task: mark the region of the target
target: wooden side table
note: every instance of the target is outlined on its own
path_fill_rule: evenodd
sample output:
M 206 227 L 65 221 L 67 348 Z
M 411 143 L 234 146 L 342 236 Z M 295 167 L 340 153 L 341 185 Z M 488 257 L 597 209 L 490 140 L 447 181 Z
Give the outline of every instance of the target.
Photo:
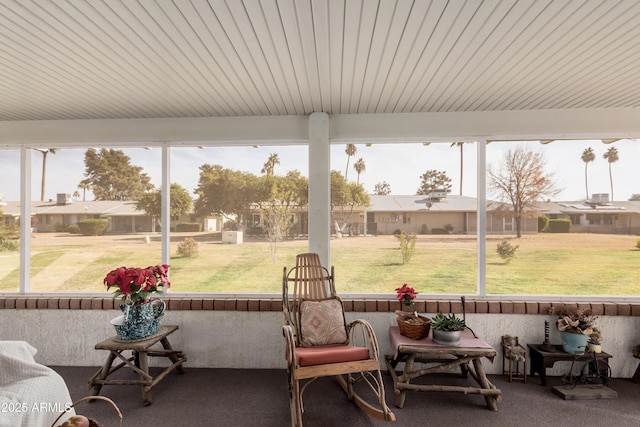
M 105 340 L 95 345 L 96 350 L 108 350 L 109 354 L 103 367 L 89 380 L 89 384 L 93 389 L 93 396 L 98 395 L 103 385 L 141 385 L 144 406 L 152 404 L 151 389 L 161 381 L 167 374 L 176 369 L 180 374 L 184 373 L 182 365 L 188 358 L 180 351 L 172 349 L 167 337 L 177 330 L 179 326 L 161 326 L 158 333 L 141 340 L 123 340 L 113 337 Z M 173 363 L 154 378 L 149 371 L 149 357 L 167 357 Z M 139 374 L 139 379 L 108 379 L 108 377 L 123 367 L 127 367 Z M 133 352 L 131 357 L 123 356 L 122 352 L 129 350 Z M 152 346 L 160 342 L 163 349 L 151 349 Z M 112 367 L 116 359 L 122 362 Z
M 554 345 L 555 352 L 550 352 L 541 350 L 538 345 L 526 344 L 528 345 L 531 364 L 530 375 L 534 376 L 537 372 L 540 376 L 542 385 L 547 386 L 546 377 L 546 368 L 551 368 L 557 361 L 587 361 L 592 360 L 592 356 L 590 353 L 586 353 L 581 356 L 573 354 L 567 353 L 563 350 L 562 345 Z M 598 358 L 605 359 L 609 359 L 613 356 L 605 352 L 598 353 Z

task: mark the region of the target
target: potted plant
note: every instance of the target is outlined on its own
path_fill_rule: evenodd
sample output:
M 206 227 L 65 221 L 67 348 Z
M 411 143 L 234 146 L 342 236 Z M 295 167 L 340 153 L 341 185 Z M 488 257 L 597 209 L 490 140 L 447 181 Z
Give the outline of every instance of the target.
M 596 326 L 594 326 L 590 335 L 589 333 L 588 348 L 589 351 L 595 353 L 601 353 L 601 349 L 602 333 L 600 329 Z
M 438 312 L 431 320 L 431 326 L 433 330 L 433 341 L 439 344 L 454 346 L 459 344 L 460 340 L 461 331 L 465 329 L 466 325 L 464 319 L 458 317 L 453 313 L 446 315 L 440 312 Z
M 405 283 L 402 287 L 396 288 L 397 298 L 402 304 L 408 306 L 410 311 L 396 310 L 397 322 L 400 332 L 400 334 L 416 340 L 424 338 L 428 335 L 430 327 L 430 319 L 419 315 L 417 313 L 414 306 L 414 301 L 418 293 L 414 288 L 410 287 Z
M 556 324 L 561 336 L 563 343 L 563 350 L 568 353 L 573 354 L 580 352 L 586 351 L 588 340 L 593 331 L 594 326 L 597 316 L 592 315 L 591 310 L 587 309 L 567 309 L 564 307 L 556 313 L 560 316 L 559 317 Z

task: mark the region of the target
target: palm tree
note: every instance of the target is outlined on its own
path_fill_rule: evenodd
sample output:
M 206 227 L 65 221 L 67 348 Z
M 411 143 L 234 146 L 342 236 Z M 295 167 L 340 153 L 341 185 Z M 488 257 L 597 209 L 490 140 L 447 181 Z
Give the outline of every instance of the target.
M 41 190 L 41 201 L 45 201 L 45 189 L 46 171 L 46 167 L 47 157 L 48 153 L 56 154 L 57 149 L 53 148 L 43 149 L 45 148 L 34 148 L 35 150 L 40 152 L 43 154 L 42 167 Z
M 348 157 L 347 159 L 347 163 L 345 171 L 345 181 L 347 180 L 347 176 L 349 165 L 349 163 L 350 157 L 355 155 L 357 151 L 355 144 L 347 144 L 346 146 L 345 153 L 346 153 Z
M 354 168 L 356 171 L 358 175 L 357 178 L 357 184 L 359 184 L 359 180 L 360 174 L 366 170 L 366 166 L 364 161 L 361 157 L 357 162 L 354 163 Z
M 611 190 L 611 199 L 609 200 L 613 201 L 614 200 L 613 189 L 613 183 L 612 179 L 611 164 L 619 160 L 618 152 L 616 148 L 615 147 L 611 147 L 604 153 L 603 157 L 608 161 L 609 167 L 610 186 Z
M 585 183 L 586 197 L 587 201 L 589 199 L 588 180 L 587 169 L 588 163 L 594 161 L 595 159 L 595 154 L 592 148 L 588 146 L 583 152 L 581 156 L 582 161 L 585 162 Z
M 268 159 L 265 163 L 260 173 L 264 173 L 268 176 L 273 176 L 274 172 L 275 166 L 280 164 L 279 158 L 278 154 L 274 153 L 271 153 Z
M 455 143 L 451 143 L 450 147 L 459 146 L 460 150 L 460 195 L 462 195 L 463 191 L 463 146 L 464 142 L 453 142 Z
M 86 179 L 84 180 L 82 180 L 78 186 L 78 188 L 83 190 L 83 196 L 82 202 L 86 201 L 86 192 L 87 190 L 91 190 L 92 186 Z

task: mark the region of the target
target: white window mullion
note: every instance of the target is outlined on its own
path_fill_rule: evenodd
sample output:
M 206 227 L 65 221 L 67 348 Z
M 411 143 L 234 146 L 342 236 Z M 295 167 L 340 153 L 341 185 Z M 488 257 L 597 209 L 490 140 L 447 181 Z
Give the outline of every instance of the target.
M 31 149 L 23 145 L 20 148 L 21 157 L 20 178 L 20 272 L 20 292 L 25 293 L 30 291 L 30 271 L 31 225 Z
M 487 143 L 486 139 L 481 139 L 477 141 L 477 192 L 478 196 L 477 201 L 477 231 L 477 291 L 480 296 L 486 296 L 486 225 L 487 221 L 486 208 L 486 147 Z

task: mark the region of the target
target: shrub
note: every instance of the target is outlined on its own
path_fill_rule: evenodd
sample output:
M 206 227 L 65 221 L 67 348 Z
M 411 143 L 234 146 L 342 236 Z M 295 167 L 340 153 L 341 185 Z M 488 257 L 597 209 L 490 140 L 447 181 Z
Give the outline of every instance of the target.
M 78 224 L 71 224 L 66 227 L 65 231 L 71 234 L 81 234 L 80 228 L 79 228 Z
M 409 262 L 414 252 L 417 239 L 416 234 L 412 234 L 408 235 L 402 231 L 399 236 L 400 242 L 400 247 L 402 259 L 402 264 Z
M 515 245 L 510 244 L 507 240 L 504 240 L 498 244 L 496 251 L 501 258 L 508 264 L 512 259 L 515 255 L 517 249 L 518 249 L 519 245 Z
M 638 239 L 636 243 L 636 248 L 640 249 L 640 239 Z
M 20 247 L 19 242 L 19 240 L 7 239 L 1 239 L 0 237 L 0 251 L 18 251 Z
M 420 231 L 420 234 L 428 234 L 428 228 L 426 224 L 422 224 Z
M 452 233 L 454 229 L 453 225 L 449 224 L 445 224 L 443 228 L 444 230 L 447 234 L 451 234 Z
M 176 225 L 176 232 L 198 232 L 202 231 L 202 224 L 198 223 L 180 223 Z
M 431 233 L 434 234 L 440 235 L 443 234 L 448 234 L 448 232 L 443 228 L 432 228 Z
M 571 228 L 571 220 L 564 218 L 560 218 L 558 219 L 550 219 L 548 226 L 548 232 L 553 233 L 569 233 Z
M 77 224 L 82 234 L 86 236 L 94 236 L 103 235 L 106 230 L 108 226 L 108 221 L 104 219 L 86 219 L 78 222 Z
M 538 217 L 538 232 L 542 232 L 547 231 L 547 230 L 549 223 L 549 219 L 546 215 L 542 215 Z
M 192 238 L 186 238 L 181 242 L 177 245 L 177 251 L 178 255 L 185 257 L 190 257 L 197 254 L 199 249 L 198 243 Z
M 233 231 L 237 231 L 238 229 L 237 223 L 235 221 L 231 220 L 228 220 L 224 222 L 223 227 L 224 230 Z

